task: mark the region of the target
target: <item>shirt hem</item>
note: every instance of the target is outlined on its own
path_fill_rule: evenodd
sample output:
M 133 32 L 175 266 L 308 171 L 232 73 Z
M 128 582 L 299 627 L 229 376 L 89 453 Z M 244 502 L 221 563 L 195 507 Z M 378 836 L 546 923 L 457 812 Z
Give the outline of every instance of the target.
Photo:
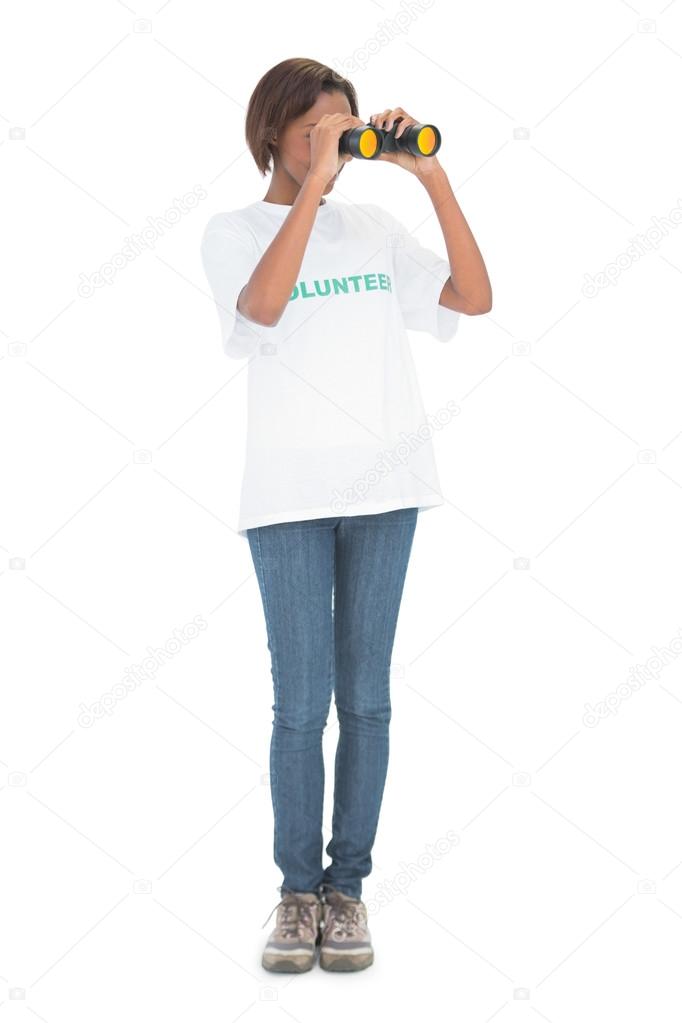
M 337 517 L 329 514 L 329 506 L 310 509 L 302 509 L 289 512 L 276 513 L 268 516 L 261 516 L 248 522 L 241 522 L 237 531 L 239 535 L 248 540 L 247 529 L 286 522 L 315 520 L 313 519 Z M 429 497 L 425 496 L 411 501 L 402 501 L 398 499 L 381 503 L 363 504 L 355 510 L 348 510 L 338 517 L 381 513 L 392 510 L 398 510 L 402 508 L 417 507 L 419 511 L 439 506 L 445 503 L 443 498 L 439 496 Z

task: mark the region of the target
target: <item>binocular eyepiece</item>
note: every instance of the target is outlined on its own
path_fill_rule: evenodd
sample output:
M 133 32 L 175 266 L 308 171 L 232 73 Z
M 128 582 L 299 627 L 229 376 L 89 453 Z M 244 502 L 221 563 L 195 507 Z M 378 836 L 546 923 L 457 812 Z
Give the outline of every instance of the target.
M 343 132 L 339 140 L 339 153 L 362 159 L 377 159 L 382 153 L 404 151 L 409 152 L 416 156 L 434 156 L 441 146 L 441 136 L 438 128 L 431 124 L 417 124 L 408 126 L 399 138 L 395 138 L 395 132 L 402 118 L 398 118 L 390 130 L 380 129 L 370 125 L 356 127 Z

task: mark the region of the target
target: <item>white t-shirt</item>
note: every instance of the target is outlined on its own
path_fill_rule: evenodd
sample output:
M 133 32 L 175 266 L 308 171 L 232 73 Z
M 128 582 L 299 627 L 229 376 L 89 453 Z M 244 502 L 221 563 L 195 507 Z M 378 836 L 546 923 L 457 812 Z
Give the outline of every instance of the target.
M 425 415 L 406 329 L 425 331 L 443 342 L 455 336 L 460 314 L 439 304 L 439 296 L 451 270 L 447 260 L 419 244 L 402 223 L 376 204 L 348 204 L 327 200 L 318 208 L 295 287 L 278 324 L 267 328 L 249 320 L 236 307 L 238 296 L 292 207 L 260 200 L 240 209 L 213 215 L 207 223 L 201 245 L 202 262 L 216 303 L 224 352 L 232 358 L 248 358 L 248 419 L 238 532 L 245 537 L 247 528 L 281 522 L 384 512 L 405 507 L 427 508 L 443 504 L 430 436 L 443 424 L 444 410 Z

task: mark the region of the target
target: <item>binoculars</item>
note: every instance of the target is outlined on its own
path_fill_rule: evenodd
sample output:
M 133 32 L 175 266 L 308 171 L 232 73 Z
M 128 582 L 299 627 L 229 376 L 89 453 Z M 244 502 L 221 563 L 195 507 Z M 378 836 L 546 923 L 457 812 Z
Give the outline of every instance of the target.
M 339 140 L 339 153 L 362 159 L 376 159 L 383 153 L 389 152 L 406 151 L 416 156 L 434 156 L 441 146 L 441 136 L 438 128 L 431 124 L 420 124 L 410 125 L 396 140 L 395 133 L 402 118 L 398 117 L 390 131 L 367 125 L 352 128 L 342 133 Z

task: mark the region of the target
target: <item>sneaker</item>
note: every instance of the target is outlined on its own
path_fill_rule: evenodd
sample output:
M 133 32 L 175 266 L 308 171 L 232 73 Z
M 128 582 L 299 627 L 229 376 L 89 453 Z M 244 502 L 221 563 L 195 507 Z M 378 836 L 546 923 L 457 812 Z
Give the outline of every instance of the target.
M 267 923 L 274 909 L 278 910 L 276 926 L 269 936 L 262 957 L 262 966 L 267 970 L 279 972 L 304 972 L 311 969 L 315 960 L 316 949 L 321 937 L 320 933 L 321 903 L 316 892 L 286 892 L 280 902 L 273 910 L 263 926 Z
M 326 889 L 322 906 L 322 933 L 319 964 L 321 968 L 332 971 L 344 971 L 361 970 L 371 965 L 374 959 L 371 938 L 367 925 L 367 913 L 366 908 L 360 899 L 355 899 L 334 889 Z

